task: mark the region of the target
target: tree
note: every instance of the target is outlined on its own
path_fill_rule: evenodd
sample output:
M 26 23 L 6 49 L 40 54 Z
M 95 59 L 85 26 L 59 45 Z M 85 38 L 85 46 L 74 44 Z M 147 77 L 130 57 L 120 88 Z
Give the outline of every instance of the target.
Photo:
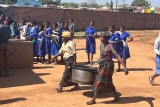
M 52 2 L 54 0 L 38 0 L 38 1 L 43 3 L 48 2 Z
M 71 7 L 74 8 L 78 8 L 80 6 L 76 3 L 72 2 L 65 2 L 61 4 L 63 6 L 67 8 Z
M 151 5 L 147 2 L 149 1 L 143 0 L 135 0 L 132 2 L 132 6 L 136 6 L 140 5 L 141 6 L 147 6 Z
M 61 4 L 61 0 L 55 0 L 54 1 L 58 3 L 56 4 Z
M 105 6 L 107 6 L 109 9 L 110 5 L 108 2 L 107 2 Z
M 110 4 L 110 8 L 113 9 L 113 1 L 111 0 Z
M 82 2 L 80 5 L 80 7 L 89 7 L 89 4 L 86 2 Z

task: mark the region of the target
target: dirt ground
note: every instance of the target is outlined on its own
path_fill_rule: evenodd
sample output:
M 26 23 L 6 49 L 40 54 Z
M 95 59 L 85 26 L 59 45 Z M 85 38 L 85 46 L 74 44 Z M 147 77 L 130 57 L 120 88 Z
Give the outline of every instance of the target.
M 7 78 L 0 78 L 0 107 L 86 107 L 86 101 L 90 100 L 93 96 L 92 90 L 92 86 L 86 85 L 80 85 L 81 89 L 77 91 L 72 92 L 70 91 L 71 87 L 64 88 L 64 92 L 60 93 L 56 93 L 54 90 L 55 87 L 57 87 L 61 79 L 64 67 L 63 65 L 50 65 L 34 64 L 34 69 L 25 69 L 11 70 L 11 76 Z M 155 71 L 155 64 L 154 60 L 155 56 L 153 49 L 154 42 L 160 31 L 150 31 L 144 30 L 146 31 L 128 31 L 133 35 L 134 41 L 129 44 L 131 54 L 131 58 L 127 60 L 127 67 L 129 71 L 129 75 L 125 76 L 123 72 L 115 72 L 113 76 L 113 81 L 119 94 L 121 98 L 117 103 L 110 103 L 113 98 L 113 93 L 108 93 L 100 95 L 97 100 L 97 104 L 91 106 L 94 107 L 133 107 L 160 107 L 159 102 L 160 104 L 160 95 L 158 90 L 160 89 L 160 82 L 159 84 L 160 79 L 159 77 L 155 79 L 155 85 L 153 86 L 149 83 L 148 76 L 153 74 Z M 78 59 L 77 58 L 78 63 L 82 63 L 87 61 L 87 57 L 84 49 L 85 47 L 85 39 L 76 39 L 74 40 L 77 45 L 77 49 L 78 49 L 77 53 Z M 99 48 L 100 42 L 97 38 L 97 53 L 94 58 L 94 62 L 99 58 Z M 115 63 L 115 69 L 117 69 L 117 63 Z M 98 66 L 95 63 L 94 66 Z

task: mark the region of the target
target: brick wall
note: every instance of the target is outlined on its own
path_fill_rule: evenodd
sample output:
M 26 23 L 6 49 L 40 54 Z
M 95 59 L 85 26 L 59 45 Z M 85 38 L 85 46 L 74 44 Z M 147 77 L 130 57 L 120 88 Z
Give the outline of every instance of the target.
M 109 25 L 115 24 L 117 29 L 122 25 L 126 25 L 127 29 L 133 30 L 136 29 L 134 30 L 160 29 L 160 15 L 158 14 L 151 14 L 127 13 L 122 12 L 114 13 L 116 12 L 98 11 L 80 10 L 61 9 L 45 8 L 40 8 L 22 7 L 11 7 L 9 8 L 13 11 L 12 16 L 14 19 L 18 21 L 20 17 L 29 16 L 33 19 L 38 19 L 44 22 L 45 21 L 49 21 L 52 23 L 57 22 L 60 18 L 64 20 L 66 22 L 68 22 L 69 18 L 73 18 L 76 25 L 76 30 L 84 30 L 86 26 L 88 26 L 90 22 L 91 21 L 95 21 L 95 27 L 99 30 L 103 30 L 107 28 L 108 28 Z

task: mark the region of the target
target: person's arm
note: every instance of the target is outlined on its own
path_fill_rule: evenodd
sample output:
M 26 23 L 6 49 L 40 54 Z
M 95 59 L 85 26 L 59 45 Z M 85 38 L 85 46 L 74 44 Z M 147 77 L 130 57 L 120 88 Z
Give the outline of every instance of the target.
M 155 40 L 154 51 L 157 55 L 160 55 L 159 47 L 160 45 L 159 41 L 159 37 Z
M 110 45 L 112 53 L 114 54 L 117 59 L 122 65 L 123 66 L 125 75 L 127 75 L 129 73 L 121 58 L 116 51 L 112 45 Z
M 72 64 L 76 65 L 76 45 L 77 44 L 73 43 L 71 45 L 72 53 L 73 51 L 74 63 Z
M 38 28 L 34 27 L 33 31 L 30 35 L 29 34 L 30 38 L 35 39 L 33 38 L 37 38 L 37 29 Z
M 129 35 L 131 34 L 128 33 L 128 36 L 126 37 L 128 37 L 126 41 L 126 46 L 128 46 L 128 42 L 129 42 L 133 41 L 133 37 Z
M 50 38 L 52 33 L 51 29 L 47 29 L 49 30 L 46 30 L 47 34 L 45 33 L 44 35 L 45 37 Z
M 15 35 L 15 31 L 13 27 L 9 27 L 11 28 L 11 37 L 14 37 Z
M 96 28 L 95 27 L 94 32 L 93 38 L 96 38 L 97 34 Z

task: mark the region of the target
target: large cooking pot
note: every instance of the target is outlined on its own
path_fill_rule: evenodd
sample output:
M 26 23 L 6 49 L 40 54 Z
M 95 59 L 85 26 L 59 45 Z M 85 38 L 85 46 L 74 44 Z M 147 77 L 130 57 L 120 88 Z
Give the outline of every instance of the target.
M 71 78 L 72 82 L 79 83 L 85 85 L 93 85 L 93 83 L 94 83 L 97 72 L 97 67 L 84 66 L 78 65 L 73 65 L 72 68 L 72 80 Z

